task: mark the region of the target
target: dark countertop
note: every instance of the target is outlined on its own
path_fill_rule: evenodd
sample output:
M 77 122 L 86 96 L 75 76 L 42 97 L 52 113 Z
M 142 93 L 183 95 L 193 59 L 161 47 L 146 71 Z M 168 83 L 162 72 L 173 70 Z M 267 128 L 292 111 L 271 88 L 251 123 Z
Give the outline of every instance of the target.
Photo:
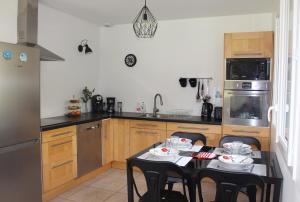
M 202 124 L 221 125 L 222 123 L 221 121 L 217 121 L 213 119 L 208 120 L 204 119 L 200 116 L 175 115 L 165 116 L 157 118 L 151 117 L 146 117 L 139 113 L 129 112 L 122 112 L 124 113 L 119 113 L 109 114 L 105 113 L 101 114 L 85 113 L 78 117 L 74 117 L 60 116 L 48 118 L 41 119 L 41 130 L 44 131 L 55 129 L 68 126 L 81 124 L 89 122 L 98 121 L 103 119 L 112 118 L 119 118 L 139 120 L 159 121 L 170 122 L 191 123 L 198 124 Z

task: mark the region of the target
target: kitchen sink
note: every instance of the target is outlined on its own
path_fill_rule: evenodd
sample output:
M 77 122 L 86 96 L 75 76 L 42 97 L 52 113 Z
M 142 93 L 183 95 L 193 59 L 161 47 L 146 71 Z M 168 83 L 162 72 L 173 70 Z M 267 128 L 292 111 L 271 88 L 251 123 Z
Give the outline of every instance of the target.
M 168 114 L 158 114 L 155 116 L 151 113 L 146 113 L 148 114 L 143 114 L 139 117 L 149 118 L 153 118 L 165 119 L 172 118 L 170 119 L 183 118 L 187 118 L 190 116 L 184 115 Z

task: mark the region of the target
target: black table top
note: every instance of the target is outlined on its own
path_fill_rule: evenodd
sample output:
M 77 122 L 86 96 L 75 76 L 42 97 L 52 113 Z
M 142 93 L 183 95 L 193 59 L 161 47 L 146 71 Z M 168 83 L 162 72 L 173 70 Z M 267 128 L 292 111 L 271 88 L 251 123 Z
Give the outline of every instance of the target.
M 254 158 L 254 164 L 265 164 L 266 166 L 266 176 L 261 176 L 265 181 L 267 183 L 273 184 L 282 182 L 283 178 L 279 164 L 275 153 L 274 152 L 266 151 L 262 151 L 261 153 L 261 157 L 260 159 Z M 190 161 L 196 166 L 192 168 L 188 166 L 182 167 L 186 172 L 191 172 L 195 171 L 195 172 L 207 167 L 211 160 L 207 160 L 195 159 L 194 158 Z M 133 160 L 140 156 L 141 155 L 149 151 L 150 148 L 154 148 L 162 143 L 158 143 L 134 155 L 127 160 Z
M 187 115 L 182 116 L 178 115 L 179 116 L 160 117 L 158 118 L 150 117 L 146 117 L 139 113 L 129 112 L 124 112 L 122 113 L 117 113 L 109 114 L 105 113 L 99 114 L 89 113 L 85 113 L 80 116 L 76 117 L 59 116 L 55 117 L 41 119 L 41 130 L 44 131 L 55 129 L 68 126 L 81 124 L 89 122 L 98 121 L 103 119 L 112 118 L 128 119 L 141 120 L 155 121 L 176 122 L 187 123 L 202 124 L 221 125 L 222 123 L 223 122 L 212 119 L 205 119 L 200 116 L 185 116 Z

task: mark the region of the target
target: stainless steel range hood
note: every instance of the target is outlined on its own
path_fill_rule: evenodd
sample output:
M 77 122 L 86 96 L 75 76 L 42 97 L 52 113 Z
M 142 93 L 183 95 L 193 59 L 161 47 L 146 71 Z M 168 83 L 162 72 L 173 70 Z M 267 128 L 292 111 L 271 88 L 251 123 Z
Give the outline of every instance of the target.
M 21 44 L 33 47 L 36 47 L 40 49 L 41 56 L 40 60 L 43 61 L 63 61 L 65 60 L 61 57 L 37 44 L 38 24 L 38 0 L 18 0 L 18 44 Z

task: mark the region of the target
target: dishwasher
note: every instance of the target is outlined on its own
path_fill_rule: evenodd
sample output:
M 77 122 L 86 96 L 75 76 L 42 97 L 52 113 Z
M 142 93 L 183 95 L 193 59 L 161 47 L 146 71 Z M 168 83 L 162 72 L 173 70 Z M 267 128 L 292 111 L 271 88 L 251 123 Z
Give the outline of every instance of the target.
M 98 168 L 102 165 L 102 159 L 101 138 L 101 123 L 99 122 L 91 122 L 89 123 L 81 124 L 77 126 L 77 151 L 78 177 L 82 176 Z

